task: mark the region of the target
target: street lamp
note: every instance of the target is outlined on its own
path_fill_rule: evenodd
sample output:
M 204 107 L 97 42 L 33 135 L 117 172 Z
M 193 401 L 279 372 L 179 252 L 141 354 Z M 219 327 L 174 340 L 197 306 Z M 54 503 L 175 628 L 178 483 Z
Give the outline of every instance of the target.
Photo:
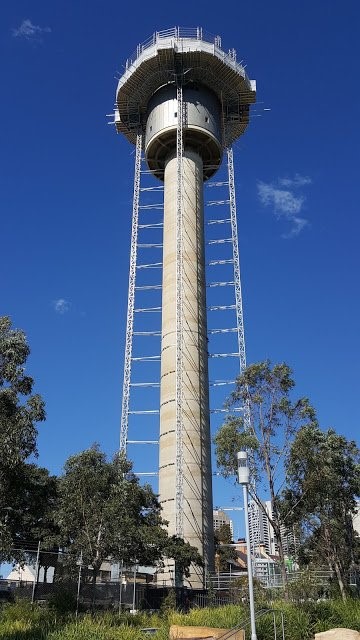
M 253 588 L 253 581 L 250 542 L 249 522 L 248 513 L 248 496 L 249 474 L 249 470 L 246 451 L 240 451 L 237 453 L 238 467 L 238 482 L 243 486 L 243 494 L 245 521 L 247 556 L 248 578 L 249 599 L 250 609 L 251 640 L 257 640 L 255 620 L 254 595 Z

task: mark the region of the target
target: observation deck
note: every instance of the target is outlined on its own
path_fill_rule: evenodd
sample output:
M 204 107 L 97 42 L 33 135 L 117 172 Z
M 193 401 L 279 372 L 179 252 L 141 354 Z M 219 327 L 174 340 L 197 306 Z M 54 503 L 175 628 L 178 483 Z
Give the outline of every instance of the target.
M 245 130 L 249 121 L 249 105 L 256 101 L 256 82 L 248 78 L 243 65 L 237 61 L 234 48 L 227 53 L 221 47 L 221 37 L 211 36 L 200 28 L 188 29 L 175 27 L 167 30 L 155 32 L 151 38 L 138 46 L 133 56 L 126 61 L 125 71 L 118 83 L 116 94 L 115 123 L 117 131 L 124 134 L 134 145 L 139 128 L 145 130 L 148 113 L 148 104 L 155 92 L 168 84 L 200 85 L 208 88 L 216 95 L 222 108 L 222 138 L 221 143 L 224 148 L 230 146 Z

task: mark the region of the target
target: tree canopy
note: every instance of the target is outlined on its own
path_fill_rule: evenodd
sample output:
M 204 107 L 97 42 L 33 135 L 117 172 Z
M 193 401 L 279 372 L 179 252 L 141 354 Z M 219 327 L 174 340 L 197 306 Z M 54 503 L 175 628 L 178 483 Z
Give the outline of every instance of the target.
M 237 475 L 237 452 L 244 449 L 248 450 L 253 483 L 252 496 L 262 509 L 261 502 L 255 489 L 255 484 L 263 483 L 270 496 L 272 511 L 272 515 L 265 513 L 272 526 L 278 547 L 284 584 L 286 587 L 286 574 L 285 561 L 281 536 L 281 523 L 278 511 L 278 499 L 283 473 L 283 464 L 297 430 L 303 425 L 316 423 L 315 412 L 307 398 L 292 399 L 291 393 L 295 385 L 290 367 L 284 363 L 276 364 L 272 367 L 268 360 L 249 366 L 237 380 L 235 389 L 228 401 L 228 407 L 244 408 L 248 415 L 248 422 L 235 414 L 231 413 L 214 438 L 218 466 L 222 474 L 227 477 Z
M 96 446 L 69 458 L 65 465 L 64 473 L 59 482 L 59 505 L 54 515 L 60 531 L 59 542 L 71 555 L 70 562 L 74 563 L 74 557 L 81 557 L 85 567 L 92 567 L 92 574 L 94 581 L 103 561 L 108 559 L 128 565 L 139 563 L 145 565 L 152 565 L 160 563 L 163 556 L 174 558 L 177 572 L 186 575 L 190 563 L 201 564 L 201 558 L 195 548 L 175 536 L 169 538 L 165 528 L 166 523 L 161 517 L 161 508 L 156 496 L 149 485 L 141 486 L 137 478 L 132 472 L 132 465 L 124 456 L 118 455 L 111 461 L 107 461 L 105 454 Z
M 45 411 L 43 399 L 37 394 L 33 394 L 34 381 L 31 377 L 25 374 L 25 365 L 30 352 L 25 335 L 22 331 L 12 328 L 11 321 L 8 317 L 0 317 L 0 555 L 3 559 L 8 557 L 13 543 L 14 530 L 13 525 L 19 514 L 14 518 L 14 511 L 16 507 L 13 502 L 13 495 L 22 491 L 23 484 L 26 479 L 27 468 L 24 463 L 32 455 L 37 455 L 36 439 L 37 435 L 37 423 L 45 419 Z
M 360 455 L 356 442 L 348 440 L 331 429 L 323 431 L 316 425 L 312 424 L 303 427 L 298 433 L 290 450 L 286 465 L 286 476 L 287 486 L 282 495 L 281 512 L 283 520 L 287 525 L 297 524 L 301 526 L 303 543 L 300 556 L 304 564 L 324 564 L 335 571 L 342 597 L 346 597 L 346 583 L 349 570 L 358 566 L 360 558 L 359 540 L 353 530 L 353 517 L 356 507 L 356 498 L 360 493 Z
M 235 562 L 237 556 L 234 547 L 230 546 L 233 543 L 230 525 L 227 523 L 223 523 L 218 529 L 214 531 L 215 562 L 215 564 L 217 571 L 229 572 L 229 564 Z
M 149 486 L 141 487 L 137 479 L 131 471 L 131 464 L 121 456 L 116 456 L 110 463 L 96 445 L 91 448 L 69 458 L 65 465 L 63 476 L 59 479 L 59 504 L 55 515 L 60 531 L 60 542 L 67 551 L 78 556 L 82 555 L 84 566 L 92 566 L 95 579 L 103 561 L 110 557 L 115 561 L 122 561 L 126 564 L 138 562 L 145 564 L 156 561 L 160 556 L 160 544 L 165 535 L 160 514 L 160 505 Z

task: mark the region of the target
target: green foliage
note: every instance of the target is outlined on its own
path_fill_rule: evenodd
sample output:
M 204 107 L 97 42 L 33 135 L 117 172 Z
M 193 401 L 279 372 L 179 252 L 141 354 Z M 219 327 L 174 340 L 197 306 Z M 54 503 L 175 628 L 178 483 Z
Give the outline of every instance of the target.
M 181 583 L 183 575 L 187 575 L 191 563 L 200 565 L 202 561 L 197 549 L 175 536 L 169 537 L 164 527 L 166 523 L 161 517 L 161 508 L 156 496 L 149 485 L 141 486 L 137 478 L 132 472 L 132 464 L 121 455 L 117 456 L 111 461 L 107 461 L 105 454 L 96 446 L 92 448 L 69 458 L 65 465 L 64 474 L 59 481 L 59 503 L 54 515 L 59 530 L 58 543 L 70 552 L 57 571 L 57 580 L 65 580 L 71 571 L 78 571 L 73 558 L 82 559 L 83 577 L 92 576 L 94 581 L 103 561 L 110 558 L 116 562 L 122 562 L 126 565 L 137 563 L 147 565 L 160 564 L 163 556 L 174 558 L 178 578 Z
M 285 587 L 287 579 L 281 532 L 281 522 L 278 510 L 278 502 L 282 467 L 289 452 L 291 443 L 298 429 L 305 425 L 316 424 L 315 412 L 305 397 L 292 401 L 290 394 L 295 384 L 292 378 L 292 371 L 285 363 L 275 364 L 272 368 L 268 360 L 248 367 L 236 381 L 236 387 L 228 402 L 229 409 L 235 405 L 248 408 L 250 425 L 236 415 L 230 415 L 214 438 L 218 468 L 224 477 L 237 476 L 237 451 L 245 449 L 249 451 L 249 464 L 252 478 L 259 483 L 263 482 L 270 496 L 272 511 L 272 516 L 265 512 L 272 526 L 279 551 L 279 558 Z M 253 498 L 260 504 L 258 496 L 252 491 Z
M 272 614 L 268 614 L 260 617 L 256 622 L 256 628 L 257 636 L 258 640 L 262 640 L 263 638 L 267 640 L 274 638 L 274 625 L 273 618 Z
M 232 580 L 230 592 L 235 601 L 245 603 L 249 602 L 249 584 L 247 576 L 243 576 L 233 580 Z M 268 602 L 268 592 L 263 586 L 260 580 L 253 576 L 253 586 L 254 598 L 257 608 L 263 608 Z
M 230 524 L 226 523 L 223 523 L 214 533 L 216 543 L 231 544 L 232 542 L 232 538 Z
M 217 571 L 229 572 L 229 563 L 235 561 L 237 556 L 234 548 L 228 545 L 232 543 L 231 529 L 229 524 L 222 524 L 218 530 L 214 531 L 215 562 L 215 567 Z
M 10 552 L 14 537 L 19 535 L 18 526 L 21 530 L 21 517 L 25 503 L 21 503 L 22 493 L 27 468 L 25 462 L 32 455 L 37 455 L 36 441 L 37 433 L 36 423 L 45 419 L 44 403 L 40 396 L 32 393 L 34 382 L 32 378 L 24 373 L 27 359 L 30 352 L 24 332 L 12 328 L 10 319 L 6 317 L 0 317 L 0 560 L 12 560 Z
M 22 540 L 33 541 L 35 545 L 39 541 L 46 544 L 48 548 L 58 531 L 53 519 L 53 514 L 57 505 L 58 489 L 57 478 L 50 475 L 47 469 L 39 467 L 34 464 L 25 463 L 18 466 L 15 472 L 17 492 L 13 499 L 13 508 L 12 521 L 15 525 L 17 538 Z M 45 558 L 43 556 L 41 564 L 44 566 Z
M 0 432 L 1 436 L 0 459 L 0 468 L 10 468 L 25 460 L 32 454 L 36 454 L 36 438 L 37 434 L 36 423 L 45 419 L 44 404 L 40 396 L 32 393 L 34 381 L 31 377 L 24 374 L 26 361 L 30 353 L 24 332 L 11 328 L 11 320 L 7 317 L 0 317 Z
M 292 606 L 290 609 L 290 607 L 286 608 L 284 616 L 285 630 L 285 640 L 309 640 L 313 638 L 313 634 L 310 616 L 300 608 Z
M 259 479 L 263 473 L 269 482 L 274 480 L 274 474 L 270 472 L 277 467 L 288 451 L 291 440 L 299 427 L 304 424 L 315 422 L 315 412 L 306 398 L 301 398 L 295 401 L 291 400 L 289 395 L 295 384 L 291 376 L 293 371 L 284 363 L 278 364 L 271 367 L 269 360 L 249 366 L 236 381 L 236 388 L 229 398 L 228 405 L 229 409 L 234 406 L 248 406 L 250 414 L 250 430 L 245 430 L 244 420 L 234 415 L 229 417 L 214 438 L 218 465 L 224 476 L 237 475 L 237 452 L 242 449 L 251 449 L 253 454 L 253 463 L 252 473 L 254 478 Z
M 305 601 L 312 600 L 316 601 L 319 597 L 322 589 L 318 582 L 312 575 L 310 572 L 299 575 L 301 576 L 295 580 L 291 581 L 288 587 L 290 599 L 294 602 L 301 604 Z
M 177 608 L 176 593 L 175 589 L 169 589 L 168 593 L 162 601 L 160 610 L 162 615 L 169 615 L 170 612 L 176 611 Z
M 82 615 L 76 623 L 74 618 L 59 616 L 55 617 L 54 612 L 47 608 L 32 607 L 28 604 L 23 604 L 7 605 L 0 609 L 0 640 L 136 640 L 145 639 L 140 628 L 147 627 L 160 627 L 153 640 L 167 640 L 169 625 L 173 624 L 193 626 L 209 626 L 227 628 L 232 628 L 249 618 L 248 605 L 229 605 L 215 608 L 193 609 L 187 614 L 170 611 L 164 620 L 157 616 L 144 614 L 133 616 L 126 614 L 119 615 L 109 613 L 94 615 Z M 360 631 L 360 600 L 336 601 L 296 604 L 281 602 L 275 604 L 275 614 L 277 637 L 281 638 L 281 612 L 283 612 L 285 624 L 285 640 L 310 640 L 315 633 L 338 627 L 348 628 Z M 267 613 L 257 619 L 256 623 L 258 640 L 268 640 L 274 636 L 274 620 L 273 613 Z
M 235 605 L 227 605 L 219 607 L 208 607 L 200 609 L 193 609 L 188 612 L 190 613 L 174 613 L 169 616 L 168 621 L 170 625 L 199 626 L 208 626 L 222 628 L 232 628 L 238 625 L 242 620 L 246 620 L 249 616 L 248 611 L 248 607 L 242 604 L 237 604 Z
M 76 605 L 77 603 L 76 596 L 73 590 L 71 590 L 65 587 L 61 587 L 56 589 L 50 596 L 48 601 L 49 607 L 53 610 L 58 614 L 63 614 L 76 611 Z
M 258 439 L 251 433 L 245 431 L 243 418 L 231 415 L 226 418 L 224 423 L 215 435 L 214 440 L 216 451 L 217 464 L 223 476 L 227 478 L 232 477 L 237 477 L 237 452 L 241 450 L 248 450 L 255 451 L 258 447 Z M 253 476 L 258 476 L 258 472 L 252 467 Z
M 116 562 L 150 564 L 156 563 L 161 557 L 167 535 L 163 527 L 164 523 L 160 515 L 160 506 L 154 493 L 149 485 L 142 487 L 131 470 L 131 464 L 122 456 L 118 456 L 108 463 L 104 454 L 95 446 L 90 449 L 69 458 L 65 465 L 65 472 L 59 482 L 59 507 L 56 512 L 56 520 L 60 530 L 59 541 L 70 553 L 70 563 L 74 563 L 74 557 L 81 558 L 84 568 L 91 566 L 94 580 L 104 559 L 110 558 Z
M 175 580 L 180 587 L 184 576 L 189 577 L 190 573 L 190 566 L 191 564 L 199 566 L 203 566 L 203 560 L 197 549 L 177 536 L 174 535 L 164 539 L 162 552 L 166 557 L 174 559 L 175 565 Z
M 360 562 L 360 549 L 359 540 L 353 529 L 352 516 L 356 507 L 356 496 L 360 494 L 360 452 L 355 443 L 338 434 L 332 429 L 324 432 L 316 425 L 307 425 L 300 430 L 291 448 L 286 464 L 287 487 L 283 494 L 281 508 L 283 521 L 287 524 L 296 524 L 302 527 L 304 542 L 299 556 L 302 564 L 321 564 L 332 567 L 337 577 L 340 590 L 344 598 L 347 571 Z

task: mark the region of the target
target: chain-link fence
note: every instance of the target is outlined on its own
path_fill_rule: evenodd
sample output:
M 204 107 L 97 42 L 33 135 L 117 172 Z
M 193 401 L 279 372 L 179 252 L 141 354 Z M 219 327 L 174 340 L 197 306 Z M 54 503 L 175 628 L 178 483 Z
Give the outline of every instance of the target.
M 163 587 L 161 576 L 155 568 L 137 565 L 127 566 L 104 561 L 96 575 L 91 567 L 85 565 L 81 557 L 55 549 L 44 549 L 40 543 L 23 545 L 13 549 L 14 564 L 11 572 L 0 581 L 0 600 L 26 599 L 31 601 L 56 603 L 57 606 L 76 610 L 93 608 L 135 612 L 139 610 L 159 610 L 171 590 L 173 601 L 176 606 L 185 610 L 194 604 L 195 593 L 203 593 L 181 588 Z
M 105 561 L 96 575 L 92 569 L 83 563 L 82 558 L 56 549 L 45 549 L 40 543 L 20 546 L 13 550 L 13 557 L 17 559 L 10 574 L 0 581 L 0 601 L 19 599 L 42 602 L 52 602 L 74 610 L 93 608 L 111 609 L 120 611 L 159 610 L 171 591 L 172 603 L 185 611 L 194 606 L 201 607 L 221 605 L 238 602 L 245 596 L 247 572 L 217 573 L 207 573 L 206 590 L 166 587 L 162 585 L 161 572 L 157 572 L 155 568 L 136 565 L 126 566 Z M 326 570 L 299 572 L 288 572 L 288 584 L 300 583 L 305 579 L 326 593 L 334 578 L 333 572 Z M 283 586 L 282 579 L 278 572 L 260 577 L 258 585 L 263 589 L 278 590 Z M 360 592 L 360 578 L 358 572 L 352 572 L 348 580 L 348 587 L 357 592 Z

